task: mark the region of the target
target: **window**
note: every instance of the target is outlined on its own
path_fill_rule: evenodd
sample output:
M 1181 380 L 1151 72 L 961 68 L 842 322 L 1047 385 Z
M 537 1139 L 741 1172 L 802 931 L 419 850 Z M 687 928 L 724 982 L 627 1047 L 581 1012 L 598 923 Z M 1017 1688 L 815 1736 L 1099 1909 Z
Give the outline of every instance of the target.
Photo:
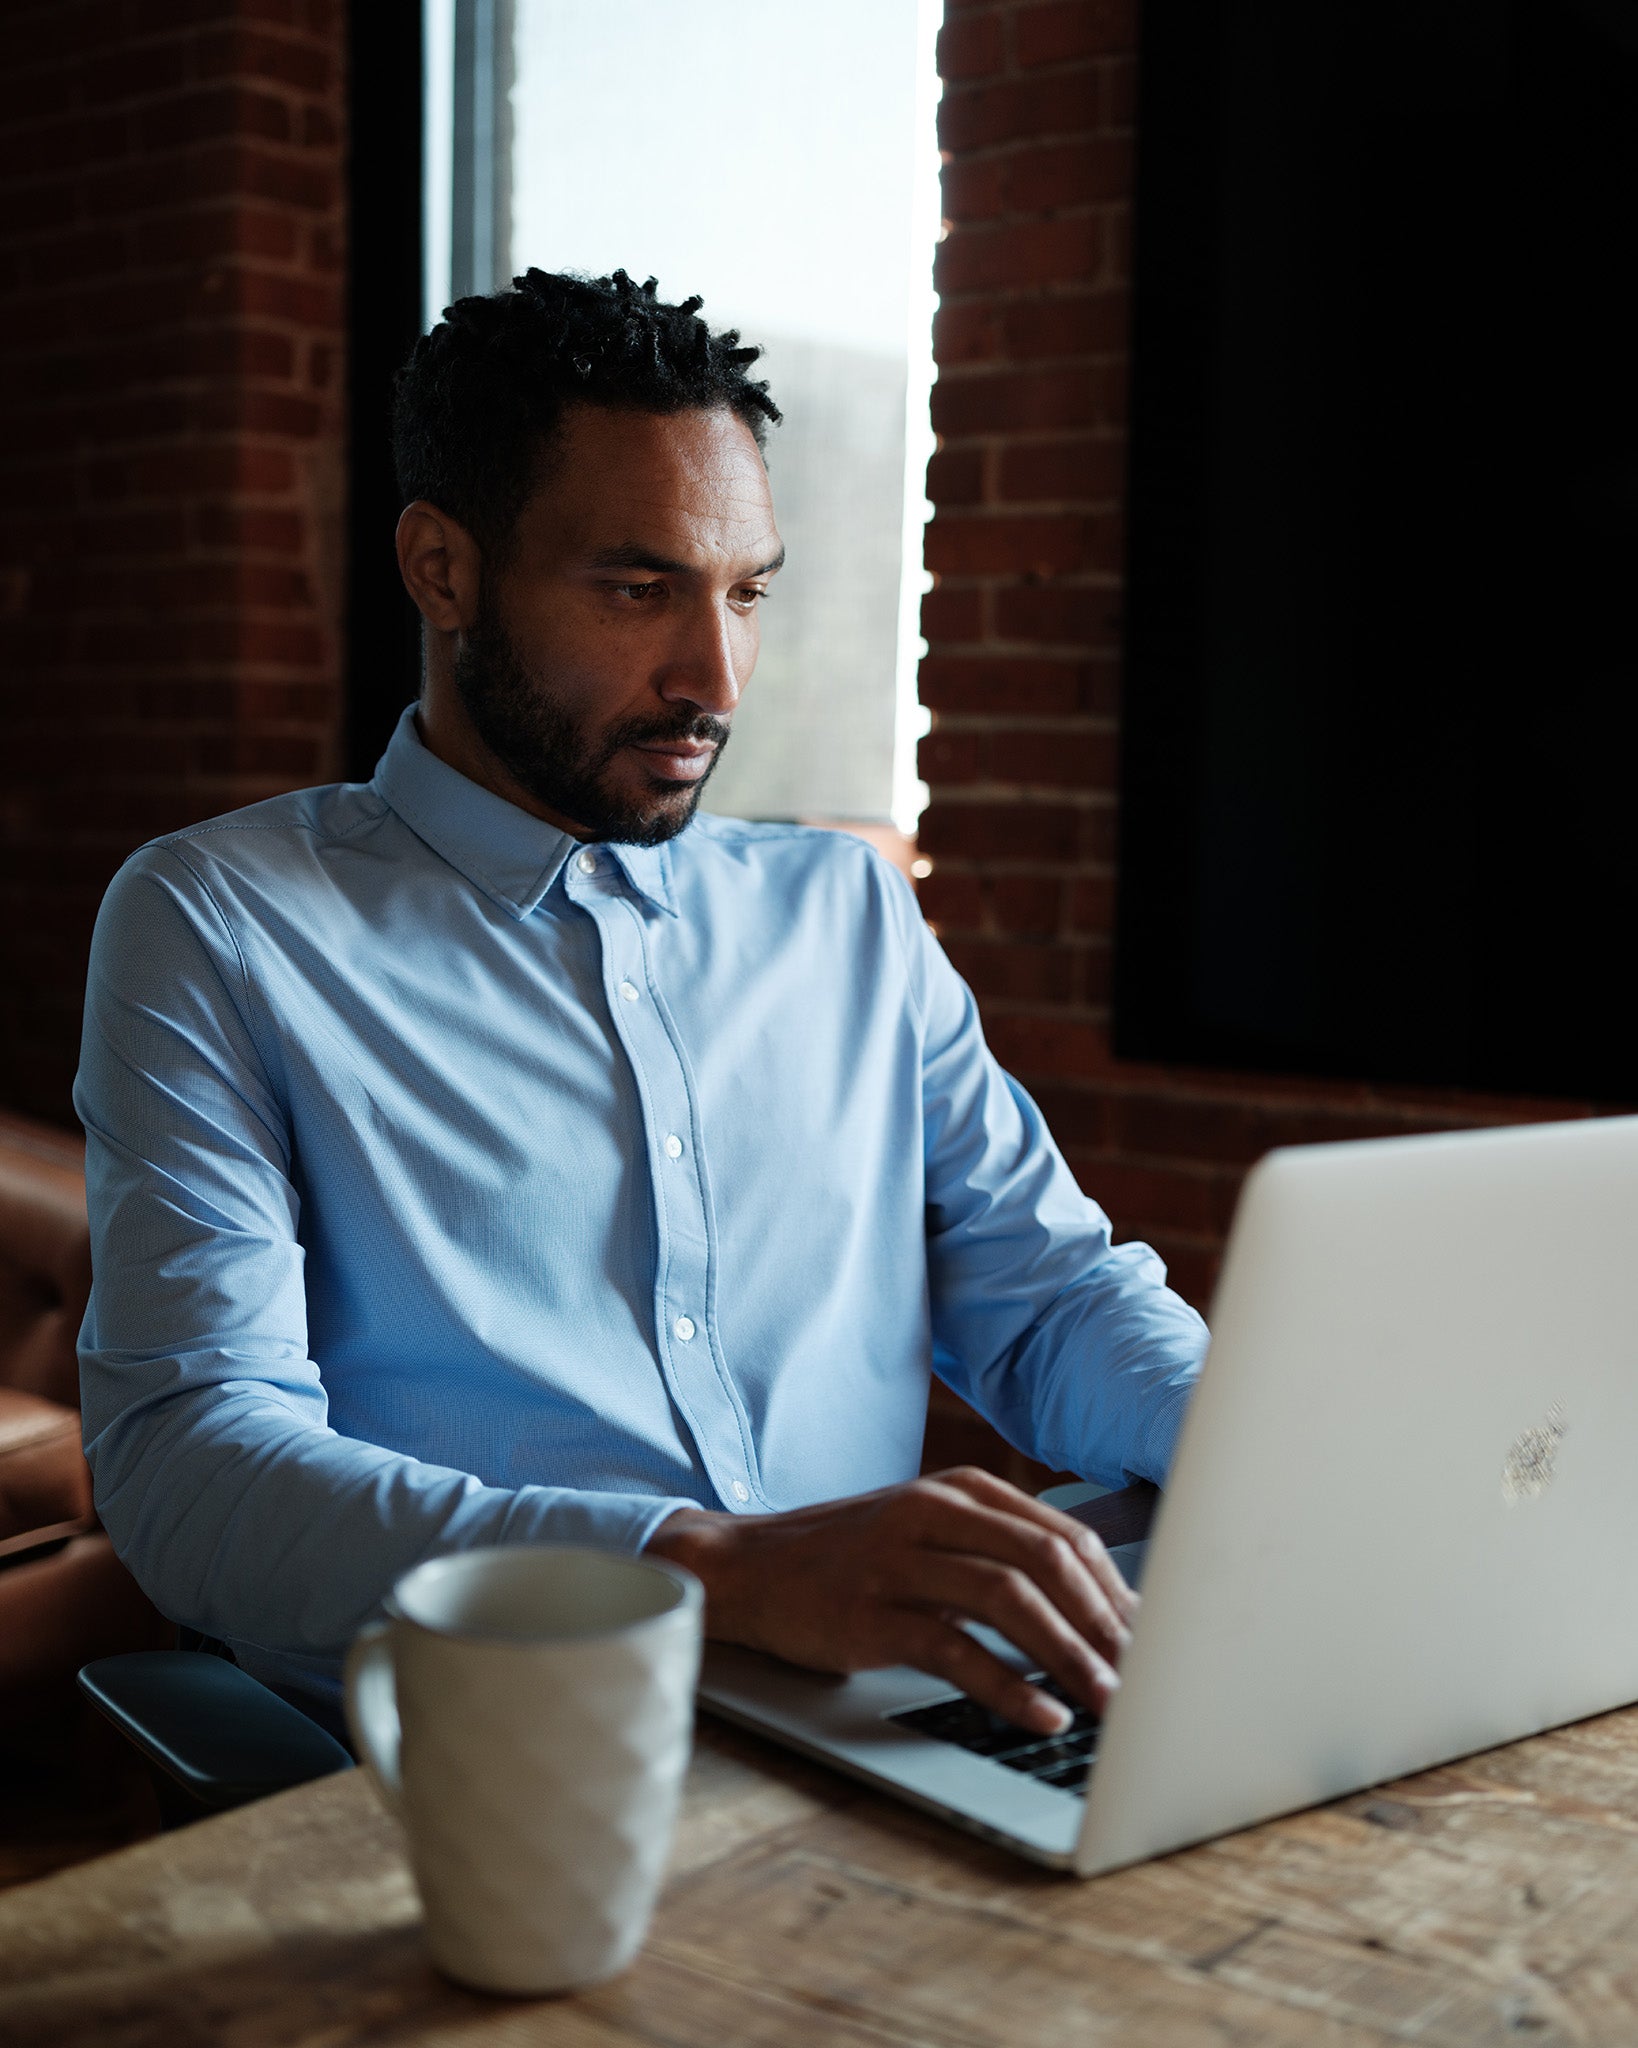
M 926 725 L 915 696 L 931 375 L 932 255 L 938 229 L 935 42 L 941 0 L 780 0 L 756 10 L 715 0 L 427 0 L 427 318 L 462 290 L 492 290 L 526 267 L 656 277 L 665 298 L 702 294 L 707 318 L 766 346 L 761 366 L 786 420 L 770 437 L 769 466 L 789 560 L 765 612 L 762 660 L 706 805 L 742 816 L 890 822 L 911 833 L 925 797 L 914 771 L 915 742 Z

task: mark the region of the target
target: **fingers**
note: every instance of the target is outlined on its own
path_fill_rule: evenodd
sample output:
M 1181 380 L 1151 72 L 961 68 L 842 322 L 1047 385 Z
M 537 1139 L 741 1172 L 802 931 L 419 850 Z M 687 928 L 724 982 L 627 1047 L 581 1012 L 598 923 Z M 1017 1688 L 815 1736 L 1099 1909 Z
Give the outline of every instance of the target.
M 951 1551 L 997 1560 L 1028 1576 L 1072 1626 L 1112 1662 L 1119 1658 L 1130 1639 L 1124 1613 L 1111 1598 L 1103 1579 L 1090 1569 L 1083 1549 L 1038 1521 L 985 1506 L 961 1492 L 951 1491 L 936 1503 L 921 1532 L 921 1543 L 930 1553 Z
M 1071 1720 L 1069 1710 L 983 1647 L 962 1629 L 931 1615 L 905 1613 L 902 1658 L 917 1669 L 942 1679 L 1022 1729 L 1045 1736 L 1060 1734 Z
M 935 1604 L 946 1621 L 951 1614 L 984 1622 L 996 1629 L 1062 1685 L 1071 1696 L 1101 1715 L 1119 1682 L 1111 1663 L 1102 1657 L 1033 1579 L 1016 1567 L 987 1558 L 950 1552 L 927 1552 L 917 1574 L 917 1598 Z
M 1090 1573 L 1123 1621 L 1130 1622 L 1141 1603 L 1138 1593 L 1128 1585 L 1098 1535 L 1076 1519 L 1025 1493 L 995 1475 L 975 1467 L 962 1467 L 934 1475 L 935 1481 L 960 1490 L 979 1503 L 1029 1523 L 1056 1536 L 1071 1547 L 1084 1569 Z

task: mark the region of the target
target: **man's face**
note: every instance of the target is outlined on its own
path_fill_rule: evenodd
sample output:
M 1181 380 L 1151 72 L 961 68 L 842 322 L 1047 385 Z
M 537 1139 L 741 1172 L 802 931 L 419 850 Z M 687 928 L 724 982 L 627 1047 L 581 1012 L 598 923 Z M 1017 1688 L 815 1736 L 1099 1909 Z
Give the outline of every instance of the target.
M 494 757 L 554 823 L 594 838 L 654 845 L 675 835 L 690 819 L 729 734 L 729 722 L 759 653 L 759 605 L 782 558 L 765 468 L 749 428 L 727 408 L 662 415 L 583 406 L 569 412 L 544 483 L 523 507 L 508 560 L 484 576 L 477 618 L 457 642 L 454 679 L 471 724 Z

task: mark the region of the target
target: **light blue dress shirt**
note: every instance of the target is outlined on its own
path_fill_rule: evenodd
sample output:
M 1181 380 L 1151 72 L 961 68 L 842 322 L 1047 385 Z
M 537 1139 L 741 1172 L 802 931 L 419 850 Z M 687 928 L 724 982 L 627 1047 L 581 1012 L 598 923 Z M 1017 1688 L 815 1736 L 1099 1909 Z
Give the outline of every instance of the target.
M 582 846 L 468 780 L 424 749 L 407 711 L 372 782 L 286 795 L 156 842 L 130 859 L 108 891 L 93 946 L 77 1106 L 87 1132 L 95 1285 L 81 1341 L 85 1426 L 99 1512 L 119 1552 L 167 1615 L 230 1641 L 248 1669 L 272 1682 L 331 1694 L 344 1645 L 402 1571 L 427 1555 L 488 1542 L 567 1541 L 639 1548 L 679 1504 L 761 1513 L 880 1487 L 917 1471 L 931 1367 L 1024 1451 L 1097 1480 L 1164 1475 L 1206 1333 L 1146 1246 L 1111 1247 L 1108 1220 L 1078 1189 L 1032 1102 L 987 1054 L 975 1008 L 895 871 L 856 837 L 700 816 L 669 846 Z

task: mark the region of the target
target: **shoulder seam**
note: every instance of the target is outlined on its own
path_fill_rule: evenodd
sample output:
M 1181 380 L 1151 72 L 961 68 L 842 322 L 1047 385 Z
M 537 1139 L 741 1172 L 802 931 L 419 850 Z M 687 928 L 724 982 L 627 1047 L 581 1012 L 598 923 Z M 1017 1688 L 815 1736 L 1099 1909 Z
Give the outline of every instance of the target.
M 244 1023 L 266 1073 L 271 1081 L 275 1068 L 255 1020 L 257 1003 L 246 959 L 233 926 L 206 876 L 201 873 L 170 842 L 161 842 L 153 850 L 165 853 L 194 881 L 215 914 L 232 949 L 240 972 L 245 1007 Z
M 298 831 L 314 837 L 320 836 L 321 828 L 315 821 L 297 817 L 277 823 L 253 821 L 229 816 L 181 829 L 150 842 L 145 850 L 167 850 L 214 834 L 227 832 L 272 833 Z M 379 809 L 344 829 L 326 834 L 339 843 L 394 809 L 384 799 L 376 798 Z

